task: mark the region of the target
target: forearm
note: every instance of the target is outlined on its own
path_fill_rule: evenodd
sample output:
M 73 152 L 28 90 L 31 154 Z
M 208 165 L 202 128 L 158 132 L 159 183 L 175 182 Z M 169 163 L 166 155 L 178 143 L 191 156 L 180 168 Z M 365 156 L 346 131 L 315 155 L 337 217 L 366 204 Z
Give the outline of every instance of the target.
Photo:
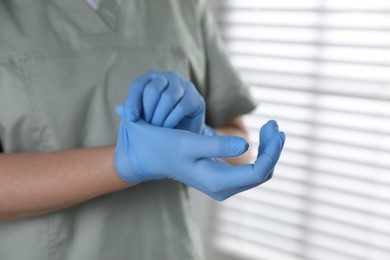
M 48 213 L 62 209 L 88 200 L 101 195 L 123 189 L 130 186 L 117 175 L 113 162 L 114 152 L 114 147 L 101 147 L 46 153 L 22 154 L 4 154 L 0 155 L 0 220 L 6 220 L 34 216 Z

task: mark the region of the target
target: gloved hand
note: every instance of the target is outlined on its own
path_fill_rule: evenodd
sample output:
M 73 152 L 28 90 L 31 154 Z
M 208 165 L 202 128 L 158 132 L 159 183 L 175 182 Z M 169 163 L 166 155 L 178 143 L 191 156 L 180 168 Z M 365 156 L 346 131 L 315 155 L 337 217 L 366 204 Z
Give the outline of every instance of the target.
M 118 105 L 117 112 L 123 114 L 126 119 L 130 121 L 135 121 L 141 118 L 146 122 L 155 126 L 159 126 L 167 128 L 173 128 L 187 130 L 196 133 L 208 135 L 214 135 L 216 132 L 205 124 L 205 103 L 203 98 L 198 92 L 193 84 L 185 79 L 175 72 L 165 72 L 151 71 L 142 75 L 132 82 L 129 88 L 128 94 L 124 105 Z
M 236 166 L 232 166 L 217 158 L 223 158 L 237 156 L 245 152 L 248 147 L 247 141 L 239 137 L 229 136 L 205 136 L 177 129 L 171 129 L 153 126 L 141 120 L 134 122 L 128 120 L 122 112 L 118 110 L 121 121 L 115 155 L 115 167 L 120 177 L 126 181 L 133 184 L 157 179 L 170 178 L 195 188 L 207 194 L 217 200 L 223 200 L 237 193 L 261 184 L 271 177 L 275 165 L 280 155 L 285 139 L 284 133 L 280 132 L 275 121 L 270 121 L 261 129 L 261 140 L 258 157 L 254 164 L 248 164 Z

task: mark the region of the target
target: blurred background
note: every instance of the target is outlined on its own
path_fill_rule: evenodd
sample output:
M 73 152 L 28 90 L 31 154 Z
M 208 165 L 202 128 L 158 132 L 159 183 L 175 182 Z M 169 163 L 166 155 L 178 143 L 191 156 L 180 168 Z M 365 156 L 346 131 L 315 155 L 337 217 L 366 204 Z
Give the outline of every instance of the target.
M 250 128 L 252 143 L 258 145 L 258 129 L 270 118 L 276 119 L 287 135 L 286 145 L 272 181 L 250 191 L 242 193 L 221 203 L 215 202 L 195 191 L 191 191 L 195 214 L 201 226 L 208 260 L 230 260 L 259 259 L 282 260 L 305 259 L 344 260 L 390 260 L 390 0 L 212 0 L 211 4 L 233 63 L 243 79 L 250 87 L 253 95 L 259 104 L 258 109 L 244 119 Z

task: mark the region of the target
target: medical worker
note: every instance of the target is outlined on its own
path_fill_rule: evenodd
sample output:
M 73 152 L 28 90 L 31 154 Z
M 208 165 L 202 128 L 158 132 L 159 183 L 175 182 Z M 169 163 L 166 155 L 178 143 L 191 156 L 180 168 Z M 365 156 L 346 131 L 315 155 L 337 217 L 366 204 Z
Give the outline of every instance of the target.
M 261 127 L 258 156 L 255 162 L 245 164 L 242 159 L 236 159 L 233 166 L 222 160 L 243 154 L 248 148 L 247 142 L 239 136 L 247 136 L 241 116 L 256 108 L 246 89 L 229 63 L 219 34 L 204 0 L 0 0 L 0 260 L 76 260 L 99 259 L 170 260 L 203 259 L 200 238 L 192 218 L 186 187 L 191 186 L 217 200 L 222 200 L 263 183 L 271 178 L 285 139 L 274 120 Z

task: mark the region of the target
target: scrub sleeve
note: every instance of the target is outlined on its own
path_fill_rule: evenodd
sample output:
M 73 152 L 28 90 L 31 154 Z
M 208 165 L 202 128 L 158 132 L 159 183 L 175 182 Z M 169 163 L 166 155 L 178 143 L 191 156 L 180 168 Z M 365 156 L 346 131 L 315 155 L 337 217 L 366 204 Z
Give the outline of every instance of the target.
M 211 11 L 207 7 L 204 1 L 200 1 L 200 23 L 203 29 L 202 33 L 205 47 L 205 54 L 207 58 L 206 66 L 207 70 L 205 85 L 209 87 L 206 95 L 207 113 L 207 121 L 211 126 L 218 127 L 223 126 L 236 117 L 250 112 L 256 107 L 254 101 L 251 97 L 248 89 L 243 83 L 228 58 L 227 52 Z

